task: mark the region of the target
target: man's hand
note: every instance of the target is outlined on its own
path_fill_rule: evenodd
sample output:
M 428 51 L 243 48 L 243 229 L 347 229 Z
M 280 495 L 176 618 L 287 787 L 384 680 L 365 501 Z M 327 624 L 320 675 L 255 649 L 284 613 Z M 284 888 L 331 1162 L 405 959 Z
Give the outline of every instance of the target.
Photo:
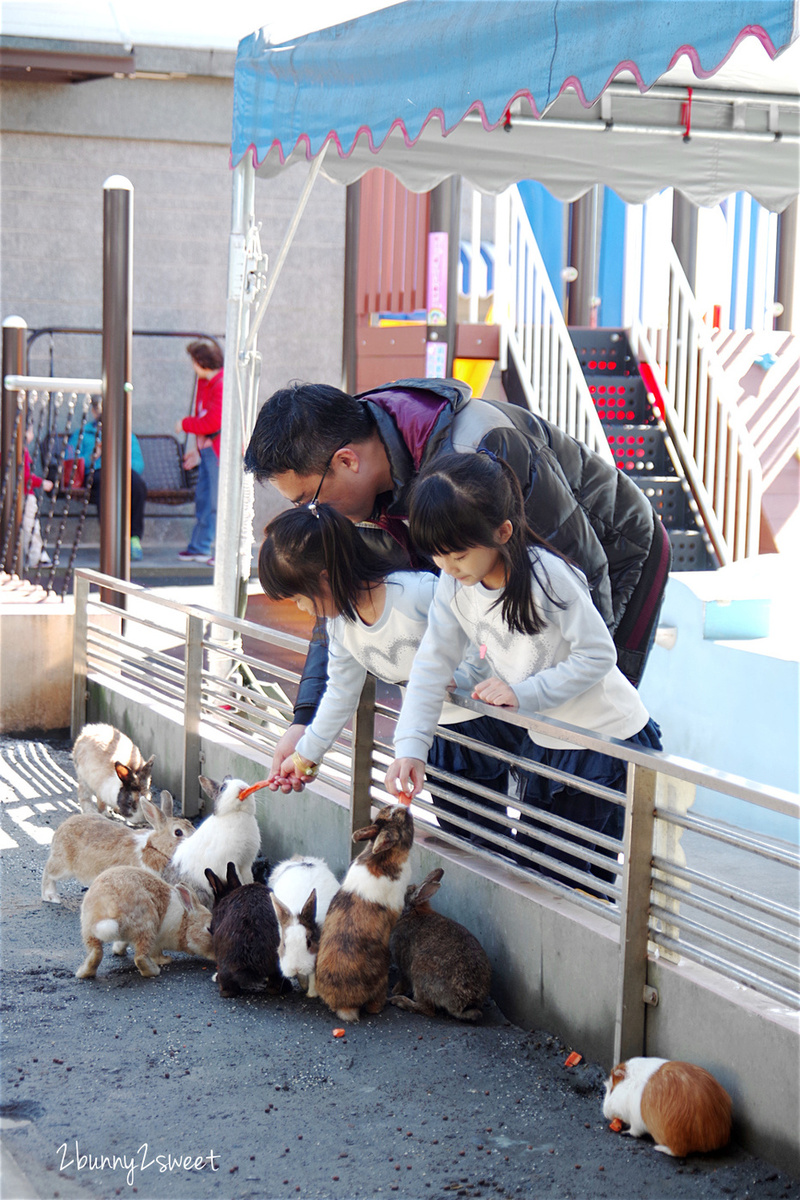
M 386 772 L 384 787 L 397 802 L 409 806 L 413 797 L 423 789 L 425 776 L 425 764 L 423 760 L 408 757 L 394 760 Z
M 491 677 L 477 684 L 472 693 L 472 697 L 486 704 L 513 707 L 517 706 L 517 699 L 511 688 L 504 682 L 496 677 Z
M 292 791 L 301 791 L 305 785 L 305 781 L 301 781 L 298 776 L 282 775 L 282 769 L 287 760 L 290 760 L 300 739 L 306 731 L 306 726 L 299 724 L 292 724 L 276 745 L 268 779 L 270 789 L 274 791 L 280 790 L 285 793 Z
M 200 461 L 200 452 L 194 447 L 193 447 L 187 451 L 183 458 L 183 463 L 184 469 L 189 470 L 199 465 Z
M 184 434 L 182 419 L 178 419 L 175 424 L 175 433 L 178 437 L 182 437 Z

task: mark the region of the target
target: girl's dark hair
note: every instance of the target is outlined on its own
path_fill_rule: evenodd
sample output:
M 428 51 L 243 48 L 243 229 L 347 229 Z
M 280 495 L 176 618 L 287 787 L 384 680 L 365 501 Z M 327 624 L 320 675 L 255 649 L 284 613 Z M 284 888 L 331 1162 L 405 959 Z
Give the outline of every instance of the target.
M 269 523 L 259 552 L 258 575 L 263 592 L 274 601 L 297 595 L 309 596 L 315 603 L 323 596 L 322 577 L 325 571 L 333 604 L 340 615 L 353 622 L 357 616 L 355 604 L 359 593 L 377 587 L 396 566 L 368 543 L 351 521 L 326 504 L 304 506 L 285 511 Z
M 450 453 L 431 461 L 414 481 L 409 502 L 409 528 L 412 541 L 419 550 L 431 556 L 455 553 L 479 546 L 496 548 L 505 565 L 506 581 L 500 603 L 503 621 L 515 632 L 534 635 L 542 631 L 545 622 L 534 601 L 531 589 L 532 570 L 548 598 L 557 607 L 565 607 L 551 592 L 546 571 L 541 563 L 532 564 L 528 551 L 530 545 L 552 550 L 548 543 L 532 530 L 527 521 L 521 487 L 514 472 L 505 462 L 487 453 Z M 505 544 L 495 542 L 497 530 L 508 519 L 512 525 L 512 535 Z
M 200 341 L 193 341 L 187 345 L 186 350 L 191 358 L 200 368 L 217 371 L 222 368 L 224 361 L 222 352 L 215 343 Z

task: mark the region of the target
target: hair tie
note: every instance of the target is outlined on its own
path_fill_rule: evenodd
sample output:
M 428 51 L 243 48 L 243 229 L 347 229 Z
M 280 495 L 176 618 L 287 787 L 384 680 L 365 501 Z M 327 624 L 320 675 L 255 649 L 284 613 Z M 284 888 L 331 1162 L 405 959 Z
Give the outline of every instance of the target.
M 489 457 L 493 462 L 497 463 L 499 460 L 495 453 L 489 449 L 484 447 L 480 447 L 477 452 L 479 454 L 483 454 Z
M 311 514 L 318 520 L 320 520 L 320 515 L 318 511 L 318 500 L 312 500 L 306 507 Z

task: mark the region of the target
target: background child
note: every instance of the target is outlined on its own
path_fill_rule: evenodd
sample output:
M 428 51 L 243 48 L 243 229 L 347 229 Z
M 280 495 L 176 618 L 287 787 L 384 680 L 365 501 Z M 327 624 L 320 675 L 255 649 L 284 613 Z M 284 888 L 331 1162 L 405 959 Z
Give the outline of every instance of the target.
M 91 474 L 90 502 L 96 506 L 98 519 L 101 515 L 102 475 L 102 402 L 94 398 L 82 434 L 79 429 L 69 437 L 69 444 L 74 448 L 76 458 L 84 458 L 87 480 Z M 144 478 L 144 460 L 140 444 L 135 434 L 131 433 L 130 459 L 131 463 L 130 478 L 130 557 L 132 561 L 140 561 L 143 557 L 142 540 L 144 532 L 144 519 L 147 488 Z M 91 476 L 92 462 L 94 470 Z
M 439 459 L 420 475 L 413 490 L 409 512 L 411 538 L 422 552 L 430 554 L 442 572 L 429 615 L 429 627 L 414 662 L 395 735 L 396 759 L 385 776 L 387 791 L 414 795 L 424 784 L 424 763 L 438 709 L 453 667 L 473 645 L 482 648 L 493 675 L 475 685 L 472 695 L 490 705 L 514 706 L 636 745 L 660 748 L 659 734 L 637 692 L 617 668 L 614 642 L 593 604 L 583 574 L 545 544 L 527 525 L 520 487 L 511 469 L 486 451 L 475 455 L 453 454 Z M 530 775 L 524 781 L 521 800 L 617 839 L 621 836 L 625 813 L 620 806 L 542 776 Z M 576 748 L 566 740 L 538 733 L 526 736 L 520 753 L 536 762 L 625 792 L 626 763 L 610 756 Z M 547 847 L 548 853 L 575 866 L 589 866 L 572 855 Z M 517 843 L 536 847 L 523 821 L 518 829 Z M 592 869 L 606 879 L 614 876 L 600 868 Z
M 392 570 L 392 563 L 366 541 L 351 522 L 327 505 L 314 503 L 284 512 L 271 522 L 260 550 L 258 570 L 262 589 L 273 600 L 292 598 L 301 610 L 328 618 L 329 673 L 327 686 L 317 711 L 292 756 L 285 758 L 271 786 L 298 789 L 315 775 L 320 761 L 353 715 L 368 671 L 386 683 L 403 683 L 408 678 L 414 655 L 427 627 L 428 610 L 438 581 L 432 573 Z M 508 770 L 501 762 L 431 734 L 430 764 L 501 792 L 498 805 L 505 814 Z M 510 750 L 513 728 L 490 717 L 476 717 L 456 705 L 444 704 L 445 686 L 432 723 L 459 724 L 464 735 Z M 477 652 L 472 663 L 455 662 L 445 685 L 453 678 L 468 690 L 484 672 Z M 509 829 L 479 814 L 469 814 L 480 824 L 508 837 Z M 436 811 L 458 811 L 457 807 L 435 797 Z M 463 834 L 459 828 L 440 820 L 441 827 Z M 463 794 L 478 803 L 487 803 L 464 789 Z
M 28 446 L 32 443 L 34 435 L 33 425 L 28 425 L 25 436 L 24 459 L 24 492 L 25 498 L 22 523 L 22 540 L 23 546 L 22 557 L 23 565 L 32 568 L 45 564 L 49 564 L 51 560 L 43 544 L 38 516 L 38 502 L 34 491 L 40 487 L 46 492 L 52 491 L 53 485 L 51 480 L 42 478 L 34 473 L 32 461 Z

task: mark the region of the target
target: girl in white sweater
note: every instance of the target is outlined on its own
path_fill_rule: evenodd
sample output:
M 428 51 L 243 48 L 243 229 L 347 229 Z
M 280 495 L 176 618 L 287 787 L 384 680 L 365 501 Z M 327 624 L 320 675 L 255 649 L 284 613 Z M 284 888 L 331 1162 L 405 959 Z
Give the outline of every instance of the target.
M 427 627 L 428 612 L 438 580 L 431 572 L 396 570 L 386 557 L 366 541 L 354 524 L 324 503 L 314 503 L 283 512 L 269 524 L 259 555 L 259 581 L 269 599 L 292 599 L 302 611 L 327 618 L 329 646 L 327 686 L 316 713 L 293 753 L 271 779 L 271 787 L 298 790 L 316 775 L 320 763 L 354 713 L 368 672 L 385 683 L 403 684 L 408 678 L 414 657 Z M 472 802 L 488 808 L 465 814 L 482 826 L 510 840 L 510 827 L 491 820 L 489 813 L 498 810 L 506 815 L 508 770 L 504 762 L 433 735 L 436 724 L 460 725 L 460 733 L 498 748 L 514 751 L 519 743 L 519 732 L 492 717 L 479 717 L 444 700 L 445 688 L 432 716 L 432 729 L 425 756 L 431 765 L 499 792 L 496 805 L 466 789 L 454 789 Z M 447 685 L 453 677 L 459 686 L 469 691 L 486 672 L 477 651 L 469 661 L 455 660 Z M 441 818 L 440 812 L 463 812 L 458 805 L 434 795 L 440 828 L 465 836 L 463 828 Z
M 520 486 L 512 470 L 488 451 L 439 457 L 419 474 L 409 503 L 411 541 L 442 570 L 429 616 L 428 630 L 415 658 L 395 735 L 396 758 L 386 775 L 386 789 L 409 799 L 423 787 L 426 758 L 436 715 L 454 668 L 472 645 L 490 668 L 490 675 L 475 685 L 471 695 L 489 705 L 515 707 L 634 744 L 660 749 L 659 728 L 652 722 L 636 690 L 618 670 L 612 637 L 592 602 L 584 575 L 539 539 L 527 525 Z M 524 775 L 522 799 L 526 803 L 614 838 L 621 837 L 624 821 L 623 807 L 534 773 Z M 625 792 L 626 764 L 610 756 L 577 748 L 566 739 L 537 733 L 525 739 L 521 754 L 543 765 Z M 522 820 L 517 832 L 517 844 L 541 850 L 572 866 L 587 868 L 588 862 L 560 850 L 542 846 L 529 832 L 538 822 Z M 593 873 L 610 880 L 614 875 L 595 865 Z

